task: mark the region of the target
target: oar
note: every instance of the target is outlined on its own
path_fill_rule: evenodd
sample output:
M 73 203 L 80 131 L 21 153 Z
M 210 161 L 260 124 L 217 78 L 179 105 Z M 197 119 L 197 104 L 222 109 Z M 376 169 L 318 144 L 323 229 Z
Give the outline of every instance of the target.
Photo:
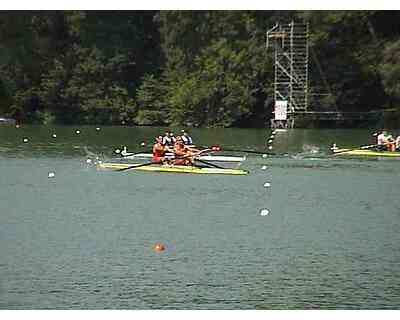
M 222 169 L 226 169 L 226 168 L 219 166 L 215 164 L 211 163 L 210 162 L 198 159 L 196 159 L 194 160 L 204 164 L 208 165 L 215 168 Z
M 156 164 L 156 162 L 147 162 L 149 163 L 145 163 L 136 165 L 129 166 L 125 168 L 118 169 L 115 171 L 124 171 L 137 168 L 145 166 L 150 166 L 148 165 Z
M 272 155 L 276 155 L 275 153 L 267 152 L 255 151 L 251 150 L 235 149 L 230 149 L 222 148 L 222 147 L 218 145 L 215 145 L 211 147 L 212 152 L 213 151 L 224 151 L 237 152 L 250 153 L 263 155 L 265 154 Z

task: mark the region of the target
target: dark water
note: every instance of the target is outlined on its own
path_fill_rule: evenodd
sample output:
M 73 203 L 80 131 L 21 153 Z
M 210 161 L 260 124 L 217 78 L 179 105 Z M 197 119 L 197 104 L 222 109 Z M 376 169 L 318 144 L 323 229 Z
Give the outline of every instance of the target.
M 293 130 L 277 133 L 273 145 L 278 156 L 266 157 L 252 155 L 240 166 L 250 171 L 248 176 L 219 176 L 97 171 L 91 160 L 110 158 L 115 148 L 126 144 L 130 150 L 143 151 L 140 143 L 159 133 L 161 128 L 136 128 L 102 127 L 99 132 L 93 127 L 26 127 L 0 126 L 0 309 L 384 309 L 398 309 L 400 298 L 400 204 L 399 193 L 400 159 L 358 159 L 334 158 L 329 155 L 329 147 L 334 141 L 341 146 L 350 147 L 373 142 L 371 132 L 364 130 Z M 264 149 L 271 130 L 219 129 L 192 130 L 192 137 L 202 145 L 218 144 L 233 149 Z M 158 254 L 152 249 L 156 242 L 165 243 L 167 250 Z M 265 216 L 260 215 L 261 208 L 271 212 Z M 55 178 L 48 178 L 49 171 L 55 173 Z M 263 187 L 266 182 L 272 183 L 270 188 Z

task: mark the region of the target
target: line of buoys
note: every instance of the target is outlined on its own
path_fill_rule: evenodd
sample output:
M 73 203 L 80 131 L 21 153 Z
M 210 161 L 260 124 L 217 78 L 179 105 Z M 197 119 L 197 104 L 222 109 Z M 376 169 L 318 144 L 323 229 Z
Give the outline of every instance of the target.
M 276 132 L 276 130 L 273 130 L 271 134 L 267 140 L 267 148 L 268 150 L 272 150 Z M 260 216 L 268 216 L 270 213 L 269 209 L 264 208 L 259 210 L 261 211 L 259 212 Z M 265 182 L 263 185 L 264 188 L 269 188 L 271 187 L 271 183 L 269 182 Z M 266 170 L 268 166 L 264 165 L 260 168 L 263 170 Z M 262 156 L 263 158 L 267 158 L 267 154 L 263 154 Z

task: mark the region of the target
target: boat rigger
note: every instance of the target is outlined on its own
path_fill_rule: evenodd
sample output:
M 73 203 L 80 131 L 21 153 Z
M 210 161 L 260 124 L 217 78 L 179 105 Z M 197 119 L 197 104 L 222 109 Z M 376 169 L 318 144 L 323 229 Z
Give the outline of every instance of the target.
M 132 168 L 128 170 L 138 171 L 157 172 L 184 173 L 199 174 L 215 174 L 238 175 L 247 175 L 249 172 L 245 170 L 239 169 L 221 168 L 203 167 L 180 165 L 157 164 L 153 164 L 141 166 L 141 164 L 127 163 L 114 163 L 111 162 L 107 163 L 101 163 L 97 164 L 97 168 L 102 169 L 109 169 L 118 170 Z M 139 167 L 135 168 L 136 164 Z

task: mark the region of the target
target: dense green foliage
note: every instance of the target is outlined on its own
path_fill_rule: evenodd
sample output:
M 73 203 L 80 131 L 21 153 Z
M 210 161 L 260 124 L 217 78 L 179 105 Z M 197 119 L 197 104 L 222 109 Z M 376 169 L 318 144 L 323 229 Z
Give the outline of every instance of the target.
M 383 108 L 398 108 L 400 103 L 400 13 L 395 11 L 202 11 L 58 11 L 10 12 L 2 11 L 0 15 L 0 112 L 23 121 L 42 123 L 124 123 L 144 125 L 235 126 L 263 126 L 271 115 L 273 99 L 273 56 L 265 48 L 265 32 L 277 22 L 306 21 L 310 23 L 310 69 L 311 107 L 315 110 L 365 111 Z

